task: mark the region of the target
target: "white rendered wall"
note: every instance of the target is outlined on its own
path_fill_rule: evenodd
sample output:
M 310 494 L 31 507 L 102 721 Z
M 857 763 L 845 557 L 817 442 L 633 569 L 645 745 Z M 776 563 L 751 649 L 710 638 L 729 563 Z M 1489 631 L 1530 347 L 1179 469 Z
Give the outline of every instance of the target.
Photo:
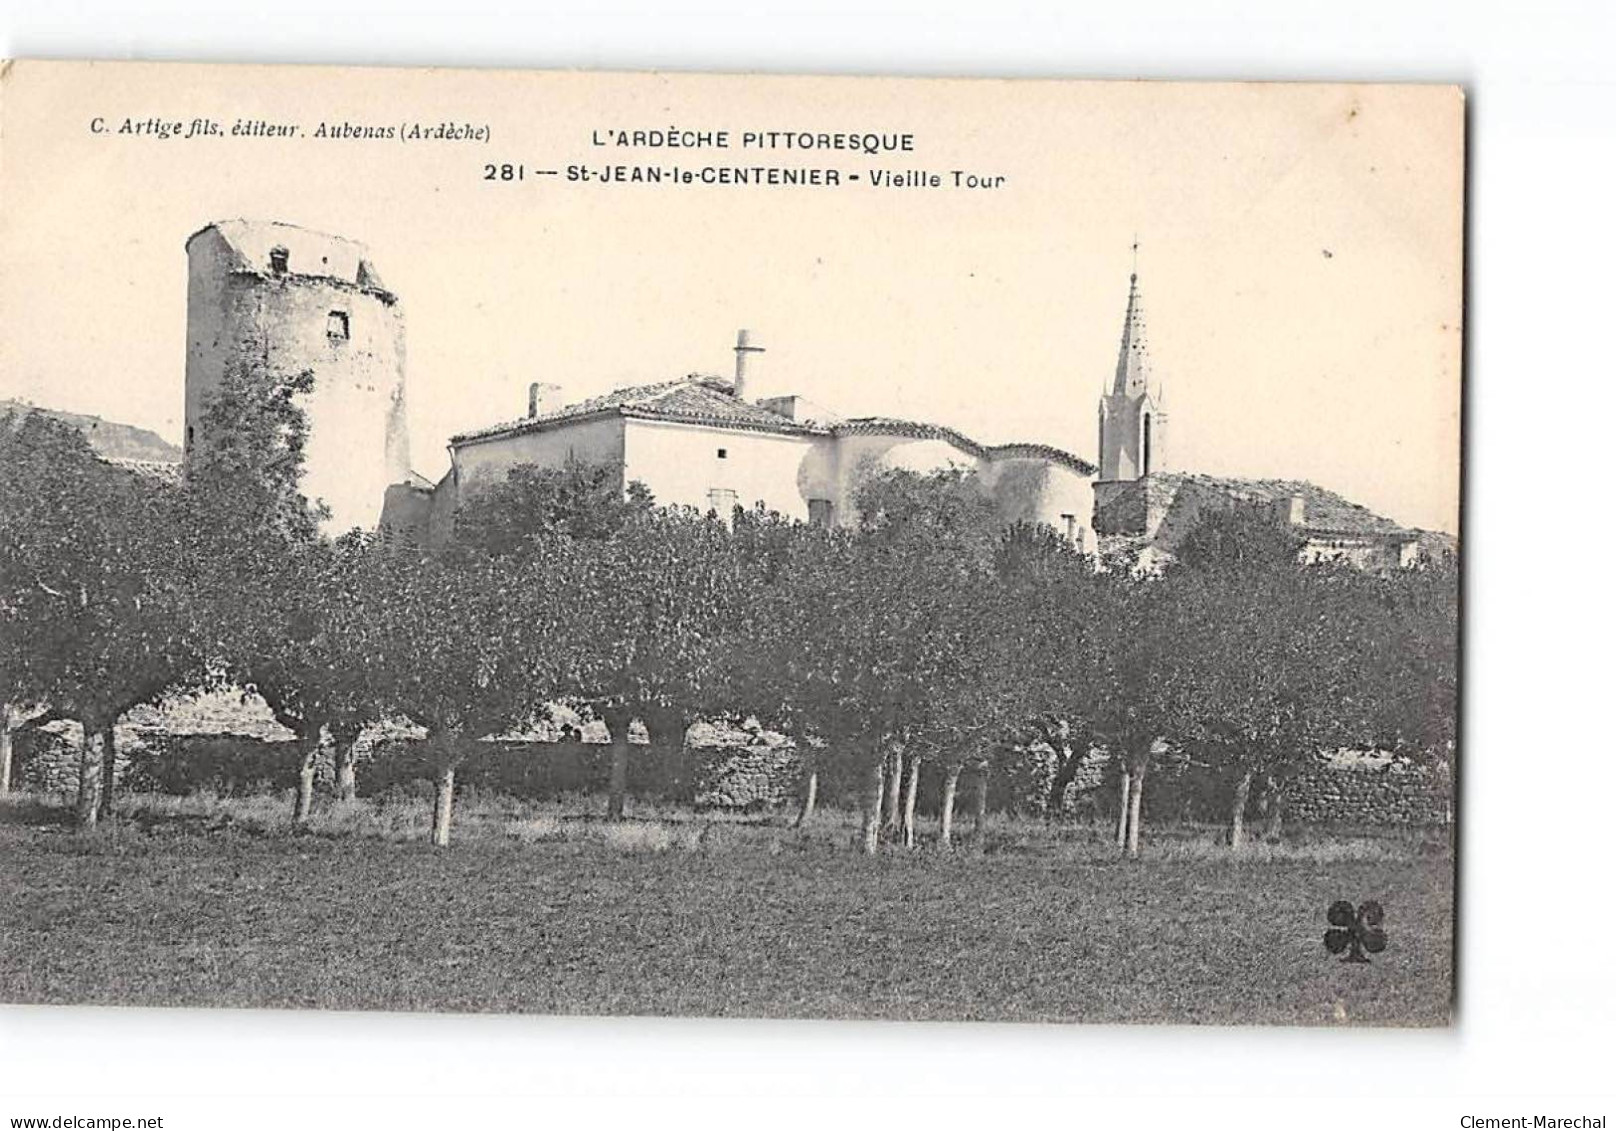
M 710 491 L 734 490 L 737 504 L 750 510 L 758 501 L 788 517 L 807 520 L 809 499 L 823 477 L 823 457 L 815 457 L 817 438 L 632 419 L 625 421 L 624 449 L 627 480 L 644 482 L 659 504 L 691 506 L 705 511 L 712 505 Z
M 616 415 L 592 420 L 580 421 L 529 433 L 496 437 L 483 441 L 464 443 L 456 448 L 454 458 L 459 494 L 462 500 L 481 487 L 503 482 L 511 468 L 524 464 L 557 468 L 565 465 L 569 458 L 588 464 L 624 463 L 624 419 Z

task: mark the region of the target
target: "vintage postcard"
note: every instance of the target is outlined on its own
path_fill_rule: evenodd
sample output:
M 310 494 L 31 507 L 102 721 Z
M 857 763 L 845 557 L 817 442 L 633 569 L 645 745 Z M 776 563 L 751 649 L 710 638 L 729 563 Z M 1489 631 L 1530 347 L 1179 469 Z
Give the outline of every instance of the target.
M 1465 111 L 1454 86 L 955 80 L 13 61 L 0 82 L 0 1001 L 28 1003 L 869 1019 L 1418 1026 L 1449 1024 L 1453 991 Z

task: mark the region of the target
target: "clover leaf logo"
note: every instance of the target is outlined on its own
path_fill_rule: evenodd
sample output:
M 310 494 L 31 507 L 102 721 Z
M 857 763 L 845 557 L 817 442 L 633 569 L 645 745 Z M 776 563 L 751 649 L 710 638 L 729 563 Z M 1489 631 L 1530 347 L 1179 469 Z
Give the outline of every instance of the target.
M 1381 903 L 1372 900 L 1362 903 L 1355 909 L 1350 901 L 1339 900 L 1331 904 L 1327 912 L 1327 921 L 1332 925 L 1324 934 L 1325 948 L 1332 954 L 1344 954 L 1342 962 L 1367 963 L 1371 960 L 1365 955 L 1379 953 L 1385 949 L 1387 937 L 1381 926 L 1384 919 L 1384 913 Z

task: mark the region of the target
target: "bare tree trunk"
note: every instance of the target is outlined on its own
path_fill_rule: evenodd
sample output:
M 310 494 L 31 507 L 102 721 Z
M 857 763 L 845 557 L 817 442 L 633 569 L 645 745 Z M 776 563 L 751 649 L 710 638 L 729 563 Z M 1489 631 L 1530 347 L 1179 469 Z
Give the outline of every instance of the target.
M 1148 763 L 1142 763 L 1133 770 L 1128 812 L 1127 855 L 1131 858 L 1137 858 L 1139 854 L 1140 836 L 1140 826 L 1142 807 L 1142 796 L 1148 767 Z
M 455 761 L 447 761 L 439 769 L 436 785 L 431 843 L 436 847 L 447 847 L 450 840 L 455 772 Z
M 1277 783 L 1271 783 L 1267 818 L 1262 838 L 1269 842 L 1275 842 L 1279 840 L 1283 822 L 1284 793 Z
M 80 722 L 82 734 L 75 813 L 77 826 L 82 829 L 90 829 L 96 826 L 98 815 L 97 793 L 96 730 L 94 725 Z
M 887 760 L 888 774 L 885 786 L 885 814 L 882 827 L 889 833 L 896 833 L 899 827 L 902 781 L 904 766 L 904 754 L 901 745 L 894 748 Z
M 629 730 L 632 717 L 627 711 L 611 711 L 603 714 L 610 733 L 610 774 L 606 817 L 610 821 L 620 821 L 625 817 L 629 754 Z
M 661 707 L 647 708 L 642 718 L 646 727 L 650 746 L 662 774 L 663 796 L 670 800 L 681 803 L 692 803 L 694 799 L 694 784 L 685 755 L 690 721 L 680 712 Z
M 356 796 L 356 777 L 354 757 L 357 734 L 351 730 L 333 731 L 334 788 L 337 799 L 344 802 L 353 801 Z
M 801 806 L 795 823 L 797 827 L 802 827 L 808 819 L 812 817 L 817 803 L 818 783 L 818 774 L 816 765 L 810 762 L 806 770 L 806 775 L 803 783 L 801 799 Z
M 940 825 L 939 844 L 945 850 L 952 848 L 953 818 L 957 795 L 958 782 L 963 766 L 956 762 L 948 765 L 946 769 L 940 806 Z
M 865 771 L 865 781 L 861 790 L 862 825 L 861 836 L 861 847 L 864 854 L 873 855 L 879 851 L 884 783 L 883 759 L 871 757 Z
M 1129 806 L 1131 794 L 1131 776 L 1125 764 L 1120 770 L 1119 783 L 1120 787 L 1116 842 L 1117 848 L 1122 849 L 1126 847 L 1129 822 Z
M 1245 838 L 1245 813 L 1254 771 L 1247 767 L 1236 782 L 1232 800 L 1229 842 L 1231 848 L 1238 849 L 1243 845 Z
M 979 767 L 978 786 L 975 797 L 974 822 L 974 836 L 976 845 L 979 849 L 984 846 L 988 806 L 988 796 L 990 776 L 990 766 L 985 762 Z
M 13 743 L 12 710 L 10 704 L 0 703 L 0 794 L 11 793 L 11 783 L 13 759 Z
M 915 816 L 921 760 L 917 755 L 913 755 L 908 759 L 907 778 L 904 791 L 902 825 L 902 839 L 905 848 L 913 848 L 916 842 Z
M 114 723 L 109 722 L 101 729 L 101 784 L 98 802 L 98 814 L 99 818 L 110 822 L 114 817 L 116 761 L 116 744 Z
M 606 816 L 608 820 L 619 821 L 625 817 L 629 751 L 628 735 L 625 733 L 620 736 L 614 732 L 610 748 L 611 758 L 608 803 Z
M 1064 748 L 1064 755 L 1054 776 L 1045 803 L 1045 818 L 1058 817 L 1063 811 L 1066 790 L 1076 778 L 1081 761 L 1072 746 L 1068 745 Z
M 294 825 L 302 826 L 307 824 L 311 814 L 315 779 L 316 761 L 319 745 L 321 728 L 317 723 L 310 734 L 307 726 L 298 737 L 298 746 L 300 754 L 299 773 L 292 817 Z

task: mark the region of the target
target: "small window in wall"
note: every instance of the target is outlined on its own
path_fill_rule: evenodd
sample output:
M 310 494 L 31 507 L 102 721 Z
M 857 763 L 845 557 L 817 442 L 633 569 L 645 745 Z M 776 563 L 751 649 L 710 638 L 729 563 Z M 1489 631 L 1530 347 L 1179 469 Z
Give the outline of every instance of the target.
M 327 337 L 334 341 L 341 341 L 349 339 L 349 315 L 342 311 L 333 311 L 328 315 L 327 330 Z
M 1072 514 L 1061 514 L 1061 519 L 1063 532 L 1066 538 L 1070 542 L 1076 542 L 1078 533 L 1076 515 Z
M 808 502 L 809 522 L 812 526 L 829 528 L 832 524 L 833 516 L 833 505 L 831 500 L 825 499 L 810 499 Z
M 289 250 L 281 246 L 270 249 L 269 258 L 272 273 L 276 275 L 284 275 L 288 273 L 289 259 Z
M 727 449 L 722 447 L 717 449 L 717 459 L 727 459 Z

